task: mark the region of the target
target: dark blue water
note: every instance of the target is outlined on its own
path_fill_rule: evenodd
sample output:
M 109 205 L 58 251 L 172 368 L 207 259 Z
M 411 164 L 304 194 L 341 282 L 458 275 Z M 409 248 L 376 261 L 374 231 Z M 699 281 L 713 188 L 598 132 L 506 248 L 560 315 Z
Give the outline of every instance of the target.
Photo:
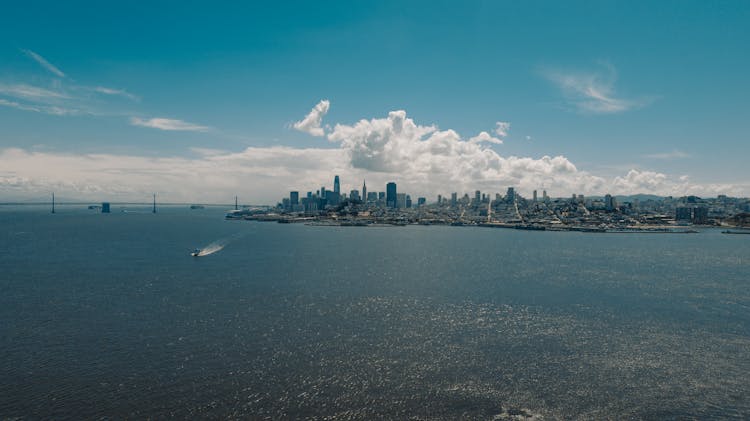
M 732 236 L 709 230 L 696 235 L 555 233 L 458 227 L 326 227 L 222 220 L 224 209 L 163 208 L 156 216 L 136 207 L 106 215 L 65 205 L 53 216 L 45 208 L 0 206 L 0 418 L 138 418 L 142 417 L 396 419 L 512 419 L 514 413 L 545 419 L 663 419 L 750 418 L 750 236 Z M 188 252 L 218 240 L 227 242 L 225 249 L 209 256 L 193 259 Z

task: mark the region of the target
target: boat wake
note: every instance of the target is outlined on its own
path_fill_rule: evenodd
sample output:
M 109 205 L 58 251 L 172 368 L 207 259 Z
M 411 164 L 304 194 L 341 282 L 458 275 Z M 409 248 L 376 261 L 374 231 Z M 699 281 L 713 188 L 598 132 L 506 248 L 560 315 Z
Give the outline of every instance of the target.
M 210 255 L 220 251 L 230 243 L 230 242 L 243 236 L 245 234 L 235 234 L 235 235 L 221 239 L 215 241 L 210 243 L 202 248 L 196 250 L 196 251 L 190 254 L 196 257 L 201 257 Z

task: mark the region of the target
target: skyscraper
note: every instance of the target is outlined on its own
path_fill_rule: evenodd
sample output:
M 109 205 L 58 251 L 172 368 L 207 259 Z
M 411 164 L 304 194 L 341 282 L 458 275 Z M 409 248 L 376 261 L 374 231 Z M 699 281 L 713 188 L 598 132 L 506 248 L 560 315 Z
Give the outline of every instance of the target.
M 290 194 L 290 203 L 292 206 L 300 204 L 299 203 L 299 192 L 297 191 L 291 191 Z
M 367 200 L 367 195 L 366 180 L 363 180 L 362 195 L 362 199 L 366 204 Z
M 510 204 L 514 203 L 516 200 L 514 187 L 508 187 L 506 197 L 506 202 Z
M 337 175 L 335 175 L 334 180 L 334 193 L 337 193 L 335 194 L 340 195 L 340 183 L 339 176 Z
M 451 204 L 450 202 L 451 207 L 456 207 L 458 199 L 457 198 L 457 192 L 453 192 L 452 194 L 451 192 Z
M 605 194 L 605 209 L 608 211 L 613 211 L 615 210 L 617 206 L 615 198 L 609 194 Z
M 387 207 L 393 208 L 397 208 L 397 187 L 395 182 L 388 182 L 386 188 L 386 203 Z

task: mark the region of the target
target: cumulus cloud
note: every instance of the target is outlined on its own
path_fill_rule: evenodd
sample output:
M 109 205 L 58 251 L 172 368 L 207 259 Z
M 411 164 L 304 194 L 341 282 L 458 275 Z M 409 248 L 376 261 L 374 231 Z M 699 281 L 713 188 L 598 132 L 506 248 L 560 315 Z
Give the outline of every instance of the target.
M 614 85 L 617 78 L 615 67 L 605 63 L 601 65 L 605 70 L 596 72 L 566 72 L 558 70 L 547 70 L 542 72 L 543 76 L 558 86 L 565 96 L 568 103 L 580 112 L 600 114 L 617 113 L 644 106 L 651 102 L 651 98 L 627 99 L 616 95 Z
M 48 62 L 45 58 L 38 54 L 33 51 L 25 49 L 20 50 L 29 57 L 36 61 L 40 65 L 47 70 L 57 76 L 62 78 L 66 76 L 60 69 Z
M 62 196 L 94 200 L 136 200 L 148 198 L 152 191 L 169 201 L 228 202 L 236 193 L 250 203 L 275 203 L 290 190 L 313 191 L 323 186 L 331 186 L 334 173 L 341 176 L 343 190 L 359 188 L 364 177 L 372 191 L 384 190 L 387 181 L 397 181 L 400 190 L 412 195 L 432 197 L 453 192 L 465 193 L 478 189 L 490 193 L 503 192 L 511 185 L 527 196 L 535 189 L 545 188 L 551 195 L 568 196 L 571 192 L 589 195 L 649 193 L 679 196 L 688 194 L 707 195 L 723 194 L 746 195 L 750 192 L 748 184 L 696 184 L 686 177 L 675 177 L 654 171 L 630 170 L 623 176 L 608 178 L 597 176 L 579 168 L 564 156 L 521 157 L 500 155 L 491 148 L 491 134 L 484 132 L 466 140 L 453 130 L 442 130 L 433 125 L 421 125 L 408 118 L 405 111 L 394 111 L 382 118 L 363 119 L 353 124 L 337 124 L 328 135 L 329 143 L 315 148 L 253 147 L 237 152 L 193 148 L 189 157 L 155 157 L 109 154 L 71 154 L 10 149 L 0 150 L 0 197 L 44 197 L 52 189 Z
M 168 131 L 189 131 L 204 132 L 209 130 L 209 127 L 195 124 L 176 119 L 158 118 L 144 119 L 136 117 L 131 117 L 131 125 L 151 128 Z
M 328 100 L 321 100 L 303 119 L 294 123 L 293 128 L 299 131 L 307 133 L 311 135 L 320 137 L 325 135 L 325 131 L 321 126 L 322 119 L 327 113 L 329 109 L 330 103 Z
M 485 132 L 476 137 L 465 140 L 454 130 L 439 130 L 436 126 L 421 126 L 406 116 L 405 111 L 392 111 L 387 117 L 360 121 L 352 125 L 337 124 L 329 135 L 329 140 L 339 143 L 349 158 L 352 167 L 369 171 L 396 174 L 408 190 L 426 190 L 430 192 L 467 191 L 477 188 L 493 191 L 502 191 L 510 185 L 530 191 L 544 184 L 550 188 L 555 187 L 565 191 L 589 191 L 602 187 L 605 180 L 579 170 L 565 157 L 543 157 L 538 159 L 501 156 L 485 144 L 500 142 Z
M 488 133 L 485 131 L 481 131 L 478 135 L 473 137 L 469 139 L 469 142 L 476 143 L 484 142 L 496 144 L 502 144 L 503 142 L 501 139 L 493 137 Z

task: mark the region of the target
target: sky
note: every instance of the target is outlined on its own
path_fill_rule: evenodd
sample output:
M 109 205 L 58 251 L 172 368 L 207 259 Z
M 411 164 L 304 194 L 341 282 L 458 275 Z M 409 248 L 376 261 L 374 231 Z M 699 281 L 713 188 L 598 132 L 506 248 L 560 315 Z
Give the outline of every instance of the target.
M 275 204 L 292 189 L 304 193 L 332 185 L 335 173 L 341 176 L 342 190 L 359 189 L 366 179 L 369 191 L 385 191 L 385 183 L 392 180 L 413 197 L 472 192 L 502 193 L 512 185 L 524 196 L 545 188 L 551 196 L 625 194 L 750 196 L 748 122 L 750 118 L 750 1 L 518 1 L 198 2 L 6 2 L 0 15 L 0 202 L 45 200 L 51 192 L 67 200 L 148 201 L 153 192 L 167 202 L 230 203 L 237 194 L 244 203 Z

